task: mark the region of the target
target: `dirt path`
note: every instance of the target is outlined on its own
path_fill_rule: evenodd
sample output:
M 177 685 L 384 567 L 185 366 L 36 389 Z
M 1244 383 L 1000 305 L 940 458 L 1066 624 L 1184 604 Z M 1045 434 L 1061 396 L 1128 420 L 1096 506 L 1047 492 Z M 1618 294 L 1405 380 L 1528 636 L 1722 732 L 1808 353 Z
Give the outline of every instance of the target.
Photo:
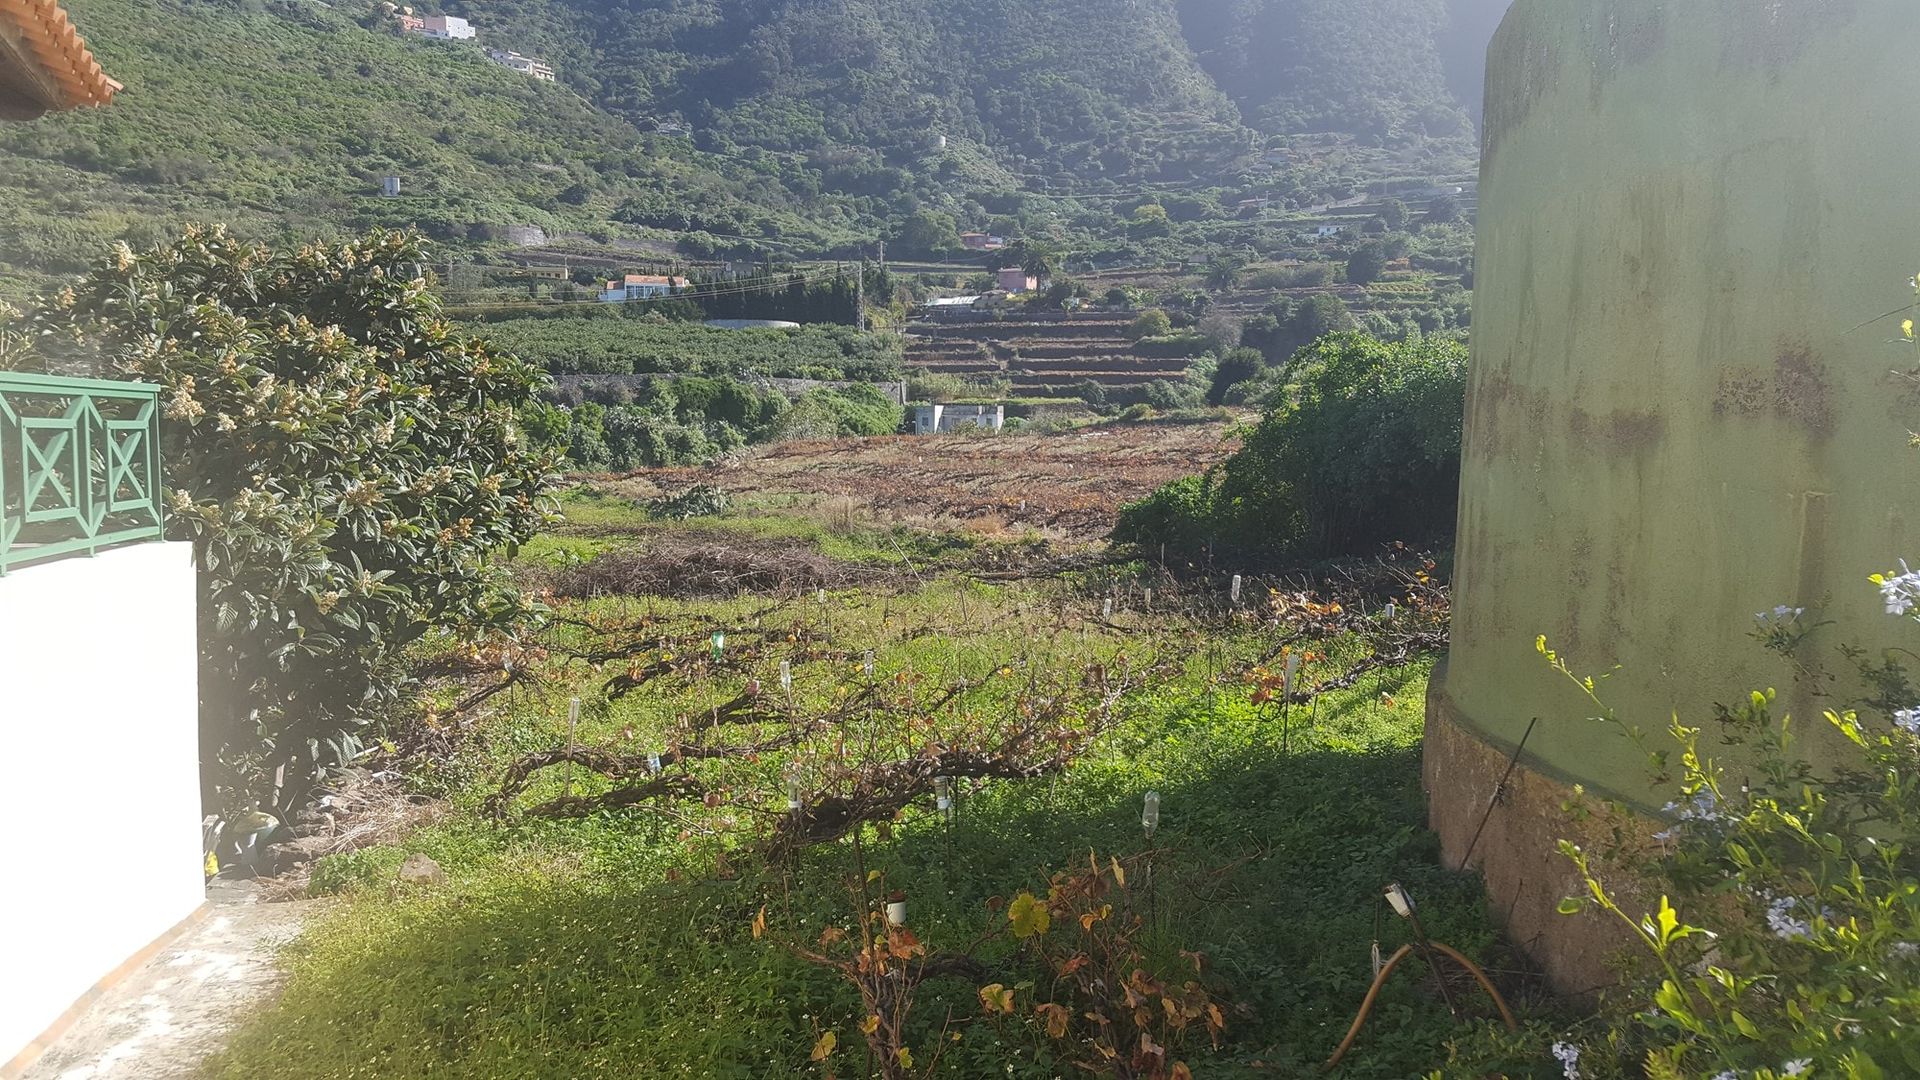
M 109 992 L 26 1073 L 21 1080 L 154 1080 L 197 1076 L 205 1059 L 220 1048 L 237 1022 L 278 990 L 282 974 L 274 959 L 278 950 L 295 937 L 319 901 L 262 903 L 253 884 L 219 882 L 209 891 L 212 908 L 206 919 Z

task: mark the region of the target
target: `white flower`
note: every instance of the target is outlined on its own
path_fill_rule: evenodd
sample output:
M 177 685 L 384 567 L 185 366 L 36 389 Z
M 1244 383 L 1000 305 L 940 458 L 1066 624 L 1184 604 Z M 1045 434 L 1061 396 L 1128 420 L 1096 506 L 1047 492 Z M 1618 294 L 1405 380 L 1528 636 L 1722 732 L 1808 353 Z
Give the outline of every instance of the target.
M 1738 1080 L 1737 1074 L 1732 1070 L 1725 1070 L 1713 1076 L 1712 1080 Z
M 1910 734 L 1920 735 L 1920 706 L 1896 711 L 1892 715 L 1893 722 L 1900 729 Z
M 1811 1059 L 1798 1059 L 1785 1063 L 1782 1067 L 1782 1075 L 1788 1077 L 1797 1077 L 1805 1075 L 1812 1065 Z
M 1553 1056 L 1561 1063 L 1565 1080 L 1581 1080 L 1581 1073 L 1578 1067 L 1580 1051 L 1577 1045 L 1556 1041 L 1551 1048 Z
M 1903 558 L 1900 562 L 1900 574 L 1881 575 L 1879 587 L 1889 615 L 1904 615 L 1920 603 L 1920 573 L 1913 572 Z

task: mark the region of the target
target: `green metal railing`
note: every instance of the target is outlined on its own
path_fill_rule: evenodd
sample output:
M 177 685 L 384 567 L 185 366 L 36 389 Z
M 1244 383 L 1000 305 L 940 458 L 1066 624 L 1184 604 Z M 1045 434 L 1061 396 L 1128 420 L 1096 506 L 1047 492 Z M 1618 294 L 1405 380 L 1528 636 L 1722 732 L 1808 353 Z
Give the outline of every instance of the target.
M 0 372 L 0 576 L 17 566 L 78 553 L 90 554 L 107 546 L 162 538 L 164 523 L 159 455 L 159 387 L 148 384 Z

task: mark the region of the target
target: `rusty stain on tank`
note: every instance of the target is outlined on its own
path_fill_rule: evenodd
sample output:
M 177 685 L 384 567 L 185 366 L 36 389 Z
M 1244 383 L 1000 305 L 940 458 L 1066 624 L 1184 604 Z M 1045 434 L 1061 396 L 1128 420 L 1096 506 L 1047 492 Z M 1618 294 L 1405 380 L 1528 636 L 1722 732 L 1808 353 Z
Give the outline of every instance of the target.
M 1764 412 L 1772 402 L 1774 396 L 1767 378 L 1746 369 L 1728 367 L 1721 371 L 1712 410 L 1716 416 L 1736 415 L 1751 416 Z
M 1809 435 L 1823 439 L 1831 434 L 1834 422 L 1832 396 L 1826 365 L 1815 356 L 1810 345 L 1804 341 L 1784 341 L 1776 358 L 1774 378 L 1775 407 L 1779 415 L 1804 427 Z
M 1614 411 L 1603 417 L 1597 417 L 1582 408 L 1575 407 L 1569 412 L 1568 433 L 1576 446 L 1594 446 L 1610 454 L 1642 452 L 1658 445 L 1665 435 L 1667 425 L 1664 417 L 1652 411 L 1622 409 Z

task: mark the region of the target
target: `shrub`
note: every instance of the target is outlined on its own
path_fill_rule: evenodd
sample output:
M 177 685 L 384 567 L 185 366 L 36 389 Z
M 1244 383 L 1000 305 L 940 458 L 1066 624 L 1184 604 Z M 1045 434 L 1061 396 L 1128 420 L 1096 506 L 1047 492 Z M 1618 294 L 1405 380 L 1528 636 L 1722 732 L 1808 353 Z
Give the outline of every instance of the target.
M 1220 361 L 1207 394 L 1207 403 L 1216 406 L 1226 403 L 1229 392 L 1232 388 L 1257 376 L 1265 369 L 1265 359 L 1257 349 L 1239 348 L 1231 351 Z
M 1323 287 L 1333 284 L 1335 267 L 1331 262 L 1311 262 L 1299 265 L 1267 268 L 1253 272 L 1247 282 L 1248 286 L 1255 289 L 1269 290 Z
M 1198 551 L 1213 540 L 1209 531 L 1213 490 L 1207 477 L 1195 475 L 1183 478 L 1161 486 L 1143 499 L 1125 506 L 1113 531 L 1113 541 L 1145 548 L 1160 545 L 1182 552 Z
M 1365 552 L 1384 542 L 1446 536 L 1455 522 L 1467 350 L 1457 342 L 1422 341 L 1388 344 L 1355 333 L 1327 337 L 1296 359 L 1299 381 L 1295 395 L 1274 405 L 1247 437 L 1245 445 L 1200 483 L 1201 498 L 1186 480 L 1170 500 L 1154 496 L 1123 509 L 1114 537 L 1125 542 L 1192 548 L 1195 536 L 1216 536 L 1225 547 L 1256 557 L 1318 557 Z M 1170 510 L 1191 510 L 1200 517 L 1190 522 L 1171 521 Z
M 1895 657 L 1842 649 L 1858 666 L 1864 698 L 1825 712 L 1825 726 L 1840 735 L 1845 760 L 1828 773 L 1807 762 L 1772 689 L 1717 709 L 1710 729 L 1671 720 L 1663 747 L 1604 708 L 1593 679 L 1577 677 L 1542 638 L 1539 651 L 1648 754 L 1657 775 L 1675 793 L 1665 812 L 1673 820 L 1653 857 L 1637 857 L 1624 838 L 1609 860 L 1671 890 L 1652 914 L 1629 914 L 1602 881 L 1589 853 L 1565 841 L 1561 846 L 1585 880 L 1587 895 L 1562 902 L 1565 913 L 1593 906 L 1622 921 L 1652 963 L 1606 1017 L 1607 1038 L 1587 1040 L 1586 1076 L 1637 1075 L 1684 1078 L 1822 1076 L 1869 1078 L 1920 1074 L 1920 1048 L 1910 1035 L 1920 1016 L 1920 719 L 1920 695 Z M 1756 637 L 1805 669 L 1792 655 L 1818 627 L 1802 610 L 1782 607 L 1759 617 Z M 1876 578 L 1896 612 L 1912 574 Z M 1579 1035 L 1555 1046 L 1563 1060 L 1582 1058 Z
M 1128 336 L 1136 340 L 1159 337 L 1170 334 L 1173 328 L 1170 316 L 1163 310 L 1156 308 L 1141 312 L 1133 321 L 1129 327 Z
M 1353 315 L 1337 296 L 1321 295 L 1297 302 L 1282 298 L 1245 323 L 1240 344 L 1259 350 L 1269 366 L 1285 366 L 1297 351 L 1327 335 L 1360 328 Z
M 711 484 L 694 484 L 676 496 L 664 496 L 647 502 L 647 513 L 665 521 L 686 521 L 692 517 L 717 517 L 726 511 L 728 504 L 726 493 Z
M 1346 275 L 1347 281 L 1353 284 L 1366 285 L 1378 280 L 1384 272 L 1389 259 L 1386 246 L 1378 241 L 1370 241 L 1361 245 L 1349 258 Z
M 910 401 L 944 404 L 952 402 L 967 394 L 966 381 L 953 374 L 919 369 L 907 375 L 907 396 Z
M 198 230 L 139 256 L 125 246 L 36 313 L 46 340 L 163 388 L 170 534 L 193 542 L 198 560 L 202 756 L 209 809 L 232 809 L 253 802 L 291 806 L 320 771 L 358 756 L 366 729 L 402 694 L 399 650 L 439 628 L 475 634 L 508 626 L 519 612 L 517 594 L 493 573 L 492 556 L 532 536 L 544 519 L 553 454 L 531 446 L 515 420 L 545 381 L 538 369 L 451 330 L 415 269 L 432 261 L 412 235 L 377 233 L 359 241 L 280 251 L 244 244 L 219 229 Z
M 850 436 L 872 436 L 892 434 L 898 431 L 904 419 L 904 410 L 879 390 L 871 386 L 863 385 L 844 389 L 819 388 L 808 392 L 775 423 L 773 437 L 777 439 L 820 439 Z

